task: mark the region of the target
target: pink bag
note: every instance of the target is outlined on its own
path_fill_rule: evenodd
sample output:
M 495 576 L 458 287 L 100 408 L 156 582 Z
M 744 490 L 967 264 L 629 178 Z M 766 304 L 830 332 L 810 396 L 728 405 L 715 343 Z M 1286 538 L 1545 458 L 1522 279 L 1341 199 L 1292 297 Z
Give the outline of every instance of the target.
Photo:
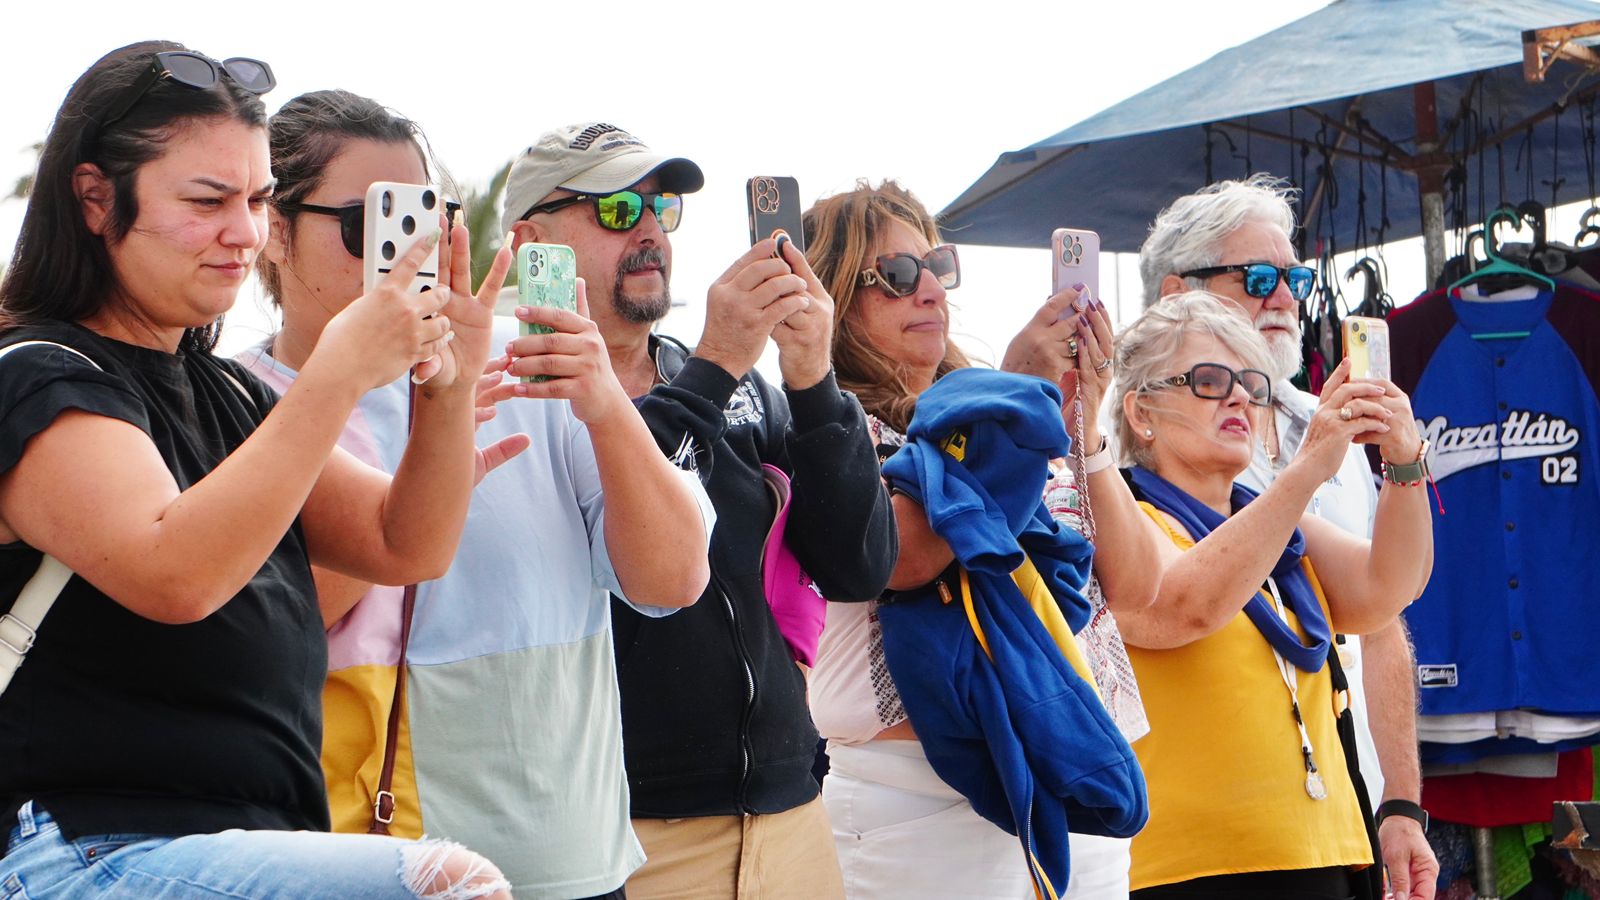
M 789 478 L 783 471 L 771 465 L 763 464 L 763 476 L 778 508 L 763 546 L 761 567 L 764 591 L 781 634 L 790 647 L 792 658 L 808 667 L 814 665 L 826 614 L 826 601 L 820 590 L 804 571 L 784 540 L 791 495 Z

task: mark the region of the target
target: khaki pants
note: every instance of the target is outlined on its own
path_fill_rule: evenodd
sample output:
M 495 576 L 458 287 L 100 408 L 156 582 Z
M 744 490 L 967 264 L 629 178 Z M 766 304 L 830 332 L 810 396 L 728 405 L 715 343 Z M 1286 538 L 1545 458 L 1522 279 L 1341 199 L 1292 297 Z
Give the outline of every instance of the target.
M 629 900 L 690 900 L 794 898 L 798 900 L 831 900 L 844 897 L 842 879 L 828 820 L 820 797 L 800 807 L 772 815 L 702 817 L 675 819 L 632 819 L 633 827 L 647 854 L 647 862 L 626 883 Z

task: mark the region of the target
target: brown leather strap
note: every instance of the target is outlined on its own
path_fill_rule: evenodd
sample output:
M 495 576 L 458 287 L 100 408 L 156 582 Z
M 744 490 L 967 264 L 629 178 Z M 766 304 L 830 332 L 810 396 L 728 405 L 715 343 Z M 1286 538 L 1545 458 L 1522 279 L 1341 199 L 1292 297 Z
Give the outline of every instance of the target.
M 368 830 L 369 834 L 388 835 L 395 810 L 395 797 L 392 791 L 407 676 L 407 656 L 417 585 L 411 584 L 404 587 L 401 617 L 401 631 L 393 697 L 387 723 L 383 761 L 373 805 L 373 817 Z
M 417 584 L 409 584 L 404 587 L 401 614 L 401 628 L 393 696 L 387 722 L 383 760 L 376 792 L 373 798 L 373 816 L 368 829 L 368 834 L 387 835 L 395 813 L 396 800 L 393 790 L 393 779 L 399 740 L 399 731 L 404 703 L 407 674 L 408 649 L 417 588 Z M 407 430 L 409 435 L 414 420 L 416 384 L 412 382 L 408 394 Z

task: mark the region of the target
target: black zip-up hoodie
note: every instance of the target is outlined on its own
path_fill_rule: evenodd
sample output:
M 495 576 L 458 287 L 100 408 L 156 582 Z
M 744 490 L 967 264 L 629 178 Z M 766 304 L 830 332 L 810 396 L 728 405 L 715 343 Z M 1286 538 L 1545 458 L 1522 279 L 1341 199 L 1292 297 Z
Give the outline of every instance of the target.
M 811 772 L 818 736 L 807 709 L 804 679 L 777 628 L 765 598 L 760 575 L 761 548 L 775 511 L 759 467 L 770 462 L 792 478 L 792 502 L 785 536 L 801 564 L 831 601 L 861 601 L 877 597 L 885 588 L 898 553 L 897 531 L 864 415 L 854 397 L 839 390 L 832 373 L 807 390 L 778 392 L 753 371 L 736 380 L 717 365 L 690 356 L 678 342 L 652 336 L 650 348 L 665 383 L 635 401 L 662 450 L 685 464 L 692 458 L 719 517 L 710 542 L 711 583 L 695 605 L 663 618 L 647 618 L 613 597 L 612 608 L 627 769 L 634 817 L 662 818 L 782 812 L 811 801 L 819 791 Z

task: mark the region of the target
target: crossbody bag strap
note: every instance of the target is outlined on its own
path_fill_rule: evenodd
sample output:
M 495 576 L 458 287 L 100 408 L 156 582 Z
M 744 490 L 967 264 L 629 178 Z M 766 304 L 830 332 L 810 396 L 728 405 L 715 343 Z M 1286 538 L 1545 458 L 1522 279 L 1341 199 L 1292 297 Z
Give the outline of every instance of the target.
M 1338 647 L 1336 643 L 1329 647 L 1327 661 L 1332 688 L 1336 696 L 1344 695 L 1343 709 L 1338 715 L 1336 727 L 1344 752 L 1346 764 L 1357 797 L 1364 828 L 1375 863 L 1366 869 L 1352 873 L 1351 882 L 1362 892 L 1357 895 L 1357 900 L 1380 900 L 1384 897 L 1383 884 L 1384 864 L 1369 795 L 1364 777 L 1360 770 L 1353 706 L 1349 698 L 1350 686 L 1339 657 Z
M 17 669 L 33 645 L 42 621 L 73 575 L 71 569 L 47 553 L 42 559 L 39 568 L 24 586 L 9 612 L 0 616 L 0 694 L 4 693 Z
M 401 611 L 401 627 L 393 695 L 386 726 L 384 752 L 377 788 L 373 798 L 373 814 L 368 830 L 369 834 L 388 835 L 395 814 L 396 798 L 393 792 L 393 780 L 399 741 L 399 733 L 406 691 L 408 650 L 417 590 L 417 586 L 414 582 L 404 587 Z M 408 395 L 407 430 L 408 436 L 414 422 L 415 384 L 411 382 Z
M 37 570 L 24 586 L 8 612 L 0 616 L 0 694 L 3 694 L 34 643 L 43 620 L 74 574 L 69 568 L 49 554 L 44 554 Z M 99 370 L 100 366 L 84 353 L 61 343 L 34 340 L 17 342 L 0 350 L 0 359 L 15 350 L 31 346 L 46 346 L 61 349 L 80 357 Z

